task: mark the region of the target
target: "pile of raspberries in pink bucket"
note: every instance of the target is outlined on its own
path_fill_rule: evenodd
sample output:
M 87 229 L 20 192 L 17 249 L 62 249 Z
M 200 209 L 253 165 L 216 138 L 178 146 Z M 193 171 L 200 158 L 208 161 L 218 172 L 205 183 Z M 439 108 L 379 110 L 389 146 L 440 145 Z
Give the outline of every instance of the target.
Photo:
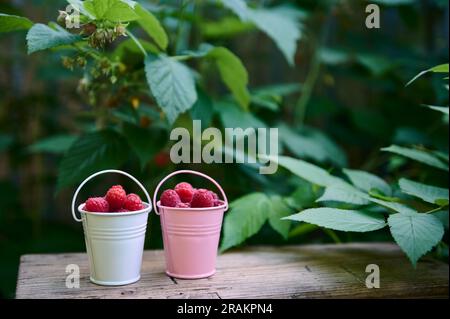
M 163 192 L 160 198 L 160 204 L 167 207 L 186 208 L 202 208 L 215 207 L 223 205 L 223 203 L 219 198 L 217 194 L 212 191 L 205 189 L 197 189 L 187 182 L 183 182 L 176 185 L 174 189 L 168 189 Z

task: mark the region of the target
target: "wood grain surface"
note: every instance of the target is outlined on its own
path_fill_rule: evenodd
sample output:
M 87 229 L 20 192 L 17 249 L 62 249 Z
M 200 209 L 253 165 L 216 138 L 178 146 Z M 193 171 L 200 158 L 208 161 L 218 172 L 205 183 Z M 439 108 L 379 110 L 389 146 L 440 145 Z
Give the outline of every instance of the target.
M 449 269 L 448 264 L 428 258 L 422 259 L 415 270 L 405 256 L 396 245 L 387 243 L 351 243 L 353 244 L 327 245 L 285 246 L 279 247 L 264 246 L 250 247 L 225 253 L 218 257 L 216 274 L 211 278 L 196 280 L 183 280 L 167 277 L 164 272 L 164 255 L 162 250 L 145 251 L 140 281 L 131 285 L 116 287 L 101 287 L 90 282 L 87 254 L 83 253 L 40 255 L 23 255 L 21 259 L 16 294 L 16 298 L 216 298 L 405 298 L 448 298 Z M 368 264 L 377 264 L 380 268 L 381 288 L 367 289 L 365 282 L 367 275 L 365 271 Z M 80 268 L 80 288 L 67 289 L 65 284 L 66 276 L 65 268 L 69 264 L 77 264 Z

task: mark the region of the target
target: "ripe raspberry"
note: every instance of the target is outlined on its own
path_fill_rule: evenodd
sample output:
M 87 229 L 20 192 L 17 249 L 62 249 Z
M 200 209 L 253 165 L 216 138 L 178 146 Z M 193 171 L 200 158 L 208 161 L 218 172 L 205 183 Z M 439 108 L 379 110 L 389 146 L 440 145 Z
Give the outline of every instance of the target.
M 165 190 L 162 194 L 160 199 L 161 205 L 169 207 L 176 207 L 181 201 L 179 196 L 175 190 L 168 189 L 170 190 Z
M 195 190 L 192 186 L 192 185 L 186 182 L 181 182 L 183 183 L 180 183 L 175 186 L 175 190 L 178 194 L 180 198 L 180 200 L 184 203 L 190 203 L 195 192 Z
M 193 208 L 198 208 L 213 207 L 214 203 L 214 198 L 210 191 L 205 189 L 198 189 L 194 194 L 194 195 L 192 199 L 191 206 Z
M 192 185 L 190 183 L 184 182 L 180 182 L 182 183 L 178 183 L 175 187 L 174 190 L 179 190 L 177 189 L 184 188 L 193 189 Z
M 124 208 L 122 208 L 117 211 L 117 212 L 121 213 L 124 212 L 128 212 L 130 211 Z
M 217 207 L 222 205 L 224 203 L 222 201 L 217 199 L 217 200 L 214 201 L 214 207 Z
M 115 185 L 110 188 L 107 192 L 105 198 L 108 202 L 109 203 L 110 209 L 113 213 L 117 211 L 123 207 L 126 199 L 126 193 L 122 186 L 120 185 Z
M 185 203 L 179 202 L 181 203 L 178 203 L 176 207 L 179 208 L 188 208 L 192 207 L 190 205 L 190 203 Z
M 127 195 L 124 205 L 124 208 L 129 211 L 136 211 L 140 210 L 144 208 L 144 206 L 142 202 L 140 197 L 138 195 L 131 193 Z
M 217 194 L 215 192 L 211 191 L 210 191 L 213 196 L 214 200 L 219 200 L 219 198 Z
M 89 212 L 108 212 L 109 210 L 109 205 L 107 201 L 104 198 L 100 197 L 96 197 L 94 198 L 89 198 L 85 203 L 84 209 Z

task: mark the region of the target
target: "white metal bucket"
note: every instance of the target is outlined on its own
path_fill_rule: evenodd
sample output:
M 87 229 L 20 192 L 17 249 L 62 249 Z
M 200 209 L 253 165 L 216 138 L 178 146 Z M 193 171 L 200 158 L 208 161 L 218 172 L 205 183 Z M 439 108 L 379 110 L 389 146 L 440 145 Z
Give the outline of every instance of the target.
M 74 195 L 72 202 L 72 213 L 75 220 L 83 223 L 86 245 L 90 268 L 90 281 L 96 284 L 111 286 L 124 285 L 136 282 L 140 279 L 140 275 L 148 215 L 152 208 L 150 196 L 140 182 L 129 174 L 122 171 L 114 170 L 104 170 L 96 173 L 87 178 L 78 188 Z M 95 213 L 84 211 L 84 204 L 77 206 L 82 218 L 78 218 L 75 212 L 75 204 L 77 196 L 82 187 L 91 179 L 103 173 L 116 173 L 124 175 L 130 178 L 139 185 L 149 202 L 144 204 L 145 208 L 138 211 L 118 213 Z

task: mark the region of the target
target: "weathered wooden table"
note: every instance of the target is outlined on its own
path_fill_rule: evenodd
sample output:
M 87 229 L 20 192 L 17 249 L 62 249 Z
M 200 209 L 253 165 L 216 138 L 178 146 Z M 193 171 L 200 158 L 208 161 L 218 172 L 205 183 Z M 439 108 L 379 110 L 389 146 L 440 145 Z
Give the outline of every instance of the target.
M 87 255 L 82 253 L 45 255 L 23 255 L 21 261 L 16 294 L 16 298 L 421 298 L 448 298 L 449 270 L 448 264 L 427 258 L 418 263 L 417 269 L 413 268 L 403 253 L 394 244 L 375 244 L 309 245 L 301 246 L 265 247 L 252 247 L 222 254 L 218 259 L 217 272 L 213 277 L 199 280 L 181 280 L 167 277 L 164 272 L 164 261 L 163 250 L 145 251 L 144 256 L 141 280 L 134 284 L 118 287 L 103 287 L 90 283 Z M 80 268 L 80 288 L 66 289 L 66 268 L 67 264 L 77 264 Z M 367 289 L 366 284 L 366 268 L 367 264 L 378 264 L 380 271 L 380 288 Z

